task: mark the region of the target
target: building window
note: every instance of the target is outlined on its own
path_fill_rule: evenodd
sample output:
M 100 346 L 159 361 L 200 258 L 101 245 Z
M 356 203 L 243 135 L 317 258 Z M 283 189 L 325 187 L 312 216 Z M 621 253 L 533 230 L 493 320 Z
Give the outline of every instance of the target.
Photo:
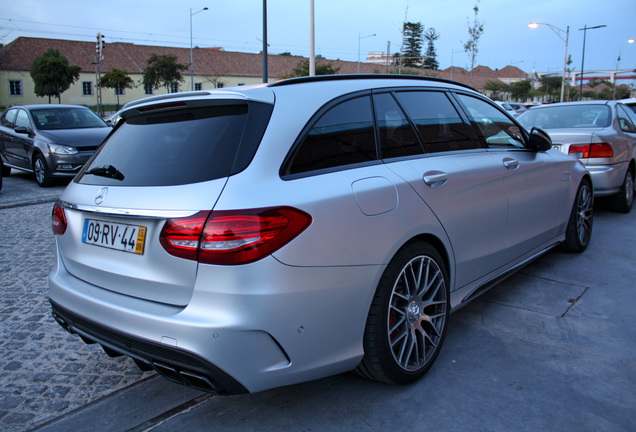
M 22 90 L 22 81 L 20 80 L 10 80 L 9 83 L 9 94 L 12 96 L 21 96 L 23 95 Z
M 222 88 L 224 87 L 224 83 L 220 82 L 217 82 L 216 88 Z
M 144 86 L 144 90 L 146 95 L 154 95 L 153 86 L 148 84 Z
M 177 82 L 172 82 L 170 85 L 170 93 L 178 93 L 179 91 L 179 83 Z
M 92 96 L 93 94 L 93 83 L 89 81 L 86 81 L 82 82 L 82 95 L 85 96 Z
M 203 90 L 202 85 L 202 83 L 195 83 L 194 86 L 194 90 L 198 91 Z
M 116 87 L 115 88 L 115 95 L 120 96 L 124 95 L 125 93 L 124 88 Z

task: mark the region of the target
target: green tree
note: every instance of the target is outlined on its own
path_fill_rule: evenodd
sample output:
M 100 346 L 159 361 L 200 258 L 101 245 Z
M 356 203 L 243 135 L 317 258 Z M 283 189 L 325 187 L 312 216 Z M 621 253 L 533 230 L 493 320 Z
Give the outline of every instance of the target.
M 593 99 L 599 99 L 599 91 L 604 89 L 603 88 L 599 86 L 605 82 L 596 78 L 592 78 L 587 84 L 592 90 L 592 92 L 586 92 L 583 96 L 589 97 Z
M 512 83 L 511 88 L 511 97 L 517 100 L 522 99 L 526 99 L 532 96 L 532 84 L 530 80 L 523 80 Z
M 485 83 L 483 89 L 492 92 L 490 97 L 495 100 L 499 100 L 499 92 L 504 92 L 509 91 L 509 86 L 503 82 L 499 80 L 490 80 Z
M 624 84 L 620 84 L 622 85 L 615 86 L 614 89 L 614 100 L 626 99 L 631 97 L 631 94 L 630 87 Z
M 115 91 L 117 98 L 117 105 L 116 109 L 119 109 L 119 96 L 122 90 L 126 88 L 132 89 L 136 86 L 133 80 L 126 71 L 119 69 L 113 68 L 108 72 L 101 77 L 100 84 L 103 87 L 115 89 Z
M 540 77 L 540 86 L 537 90 L 537 94 L 547 96 L 551 100 L 558 100 L 560 96 L 560 92 L 562 81 L 562 76 L 550 76 L 544 75 Z
M 309 60 L 305 59 L 306 60 L 301 60 L 293 70 L 291 74 L 287 75 L 281 76 L 281 79 L 296 77 L 309 76 Z M 334 67 L 333 63 L 329 62 L 316 62 L 315 69 L 315 75 L 326 75 L 337 74 L 340 69 L 339 67 Z
M 50 48 L 43 54 L 35 59 L 31 65 L 30 74 L 35 84 L 34 89 L 36 95 L 40 97 L 48 96 L 50 104 L 51 102 L 51 97 L 57 97 L 60 104 L 61 102 L 61 93 L 69 89 L 74 82 L 79 79 L 79 75 L 81 68 L 78 66 L 70 66 L 66 57 L 60 54 L 57 49 Z
M 439 64 L 437 60 L 437 56 L 435 47 L 434 42 L 439 39 L 441 35 L 434 29 L 434 28 L 430 27 L 424 32 L 423 36 L 427 41 L 427 47 L 426 56 L 423 63 L 424 68 L 428 69 L 439 70 Z
M 177 57 L 174 55 L 158 55 L 153 53 L 148 59 L 146 68 L 143 71 L 143 75 L 142 82 L 145 87 L 157 88 L 161 86 L 165 87 L 168 93 L 170 85 L 171 83 L 184 81 L 181 72 L 182 71 L 188 70 L 188 65 L 177 63 Z
M 422 55 L 421 52 L 423 44 L 423 37 L 424 27 L 421 22 L 414 23 L 412 22 L 405 22 L 403 25 L 403 53 L 402 51 L 403 59 L 403 66 L 412 67 L 416 67 L 421 65 L 421 59 Z
M 479 0 L 477 0 L 473 8 L 474 16 L 472 25 L 467 17 L 469 40 L 464 43 L 463 47 L 468 56 L 470 64 L 470 71 L 472 72 L 476 65 L 478 50 L 478 43 L 484 31 L 484 23 L 478 20 L 478 14 L 479 10 L 478 6 Z

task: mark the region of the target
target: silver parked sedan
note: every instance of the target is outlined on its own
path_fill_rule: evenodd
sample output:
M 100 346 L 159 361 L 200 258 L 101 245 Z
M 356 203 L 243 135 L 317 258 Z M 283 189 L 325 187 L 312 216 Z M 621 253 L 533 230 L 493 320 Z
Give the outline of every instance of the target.
M 65 330 L 102 345 L 109 355 L 129 355 L 142 369 L 153 369 L 172 381 L 217 393 L 255 392 L 352 370 L 377 381 L 398 384 L 414 382 L 431 367 L 444 341 L 450 313 L 558 244 L 573 252 L 582 252 L 590 241 L 593 217 L 592 178 L 580 162 L 552 149 L 548 135 L 537 129 L 529 133 L 491 101 L 469 87 L 441 79 L 375 75 L 320 77 L 288 80 L 265 85 L 159 96 L 129 104 L 112 134 L 60 197 L 51 214 L 57 245 L 57 263 L 48 277 L 54 318 Z
M 612 196 L 613 207 L 616 211 L 626 213 L 630 211 L 633 203 L 636 167 L 636 114 L 625 105 L 615 101 L 592 101 L 590 102 L 576 102 L 548 105 L 535 108 L 519 116 L 518 120 L 528 128 L 537 126 L 549 133 L 555 148 L 582 161 L 592 175 L 594 183 L 594 192 L 596 196 Z

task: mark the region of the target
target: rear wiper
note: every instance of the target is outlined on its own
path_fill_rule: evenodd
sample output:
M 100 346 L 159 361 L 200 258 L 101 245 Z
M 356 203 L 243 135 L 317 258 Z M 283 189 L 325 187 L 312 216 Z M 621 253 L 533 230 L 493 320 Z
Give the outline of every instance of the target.
M 118 180 L 124 180 L 124 175 L 112 165 L 106 166 L 93 168 L 86 172 L 86 174 L 90 174 L 98 176 L 106 177 L 111 178 Z

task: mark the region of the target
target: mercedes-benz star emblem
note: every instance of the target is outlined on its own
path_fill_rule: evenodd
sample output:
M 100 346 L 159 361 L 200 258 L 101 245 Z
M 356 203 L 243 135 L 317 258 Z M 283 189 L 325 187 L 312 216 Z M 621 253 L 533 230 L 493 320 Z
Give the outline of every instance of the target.
M 108 193 L 108 189 L 107 187 L 103 187 L 98 193 L 95 198 L 95 203 L 96 205 L 100 205 L 104 200 L 106 197 Z

